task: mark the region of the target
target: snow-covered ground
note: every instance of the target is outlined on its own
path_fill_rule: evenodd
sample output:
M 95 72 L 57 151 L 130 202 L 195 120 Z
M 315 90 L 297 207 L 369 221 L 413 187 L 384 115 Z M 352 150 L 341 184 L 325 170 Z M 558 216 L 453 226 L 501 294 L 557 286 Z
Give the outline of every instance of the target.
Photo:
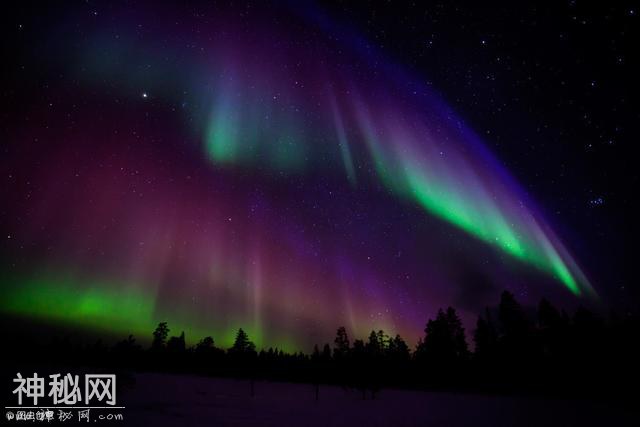
M 109 422 L 112 425 L 165 426 L 353 426 L 531 426 L 623 426 L 640 425 L 637 415 L 610 404 L 568 399 L 547 399 L 391 390 L 382 390 L 375 400 L 362 400 L 361 394 L 356 391 L 346 391 L 338 387 L 320 386 L 319 401 L 315 401 L 315 389 L 309 385 L 261 382 L 255 382 L 255 395 L 251 398 L 249 381 L 160 374 L 136 374 L 134 386 L 120 392 L 118 403 L 127 407 L 121 411 L 126 422 Z

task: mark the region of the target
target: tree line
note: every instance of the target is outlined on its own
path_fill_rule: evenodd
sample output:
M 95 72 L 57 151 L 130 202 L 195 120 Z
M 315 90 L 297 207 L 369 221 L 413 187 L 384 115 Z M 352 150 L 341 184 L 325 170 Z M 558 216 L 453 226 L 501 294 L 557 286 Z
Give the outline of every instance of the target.
M 188 373 L 250 379 L 252 393 L 254 380 L 276 380 L 305 382 L 313 385 L 318 399 L 321 384 L 333 384 L 361 390 L 363 398 L 375 398 L 380 389 L 387 387 L 557 394 L 593 393 L 615 395 L 622 393 L 624 382 L 634 386 L 640 378 L 638 371 L 640 327 L 637 317 L 611 315 L 606 318 L 585 308 L 579 308 L 571 315 L 557 308 L 546 299 L 541 300 L 536 310 L 525 310 L 511 293 L 504 291 L 496 307 L 488 308 L 479 316 L 472 334 L 467 333 L 455 309 L 451 307 L 439 310 L 435 317 L 427 321 L 422 338 L 412 347 L 399 335 L 389 336 L 383 330 L 371 331 L 367 339 L 351 339 L 345 327 L 338 327 L 333 342 L 315 346 L 310 353 L 288 353 L 276 348 L 258 350 L 242 327 L 238 330 L 233 344 L 229 349 L 218 348 L 212 336 L 205 337 L 192 347 L 186 346 L 185 333 L 170 337 L 170 326 L 162 321 L 153 332 L 151 346 L 145 350 L 132 335 L 109 348 L 101 343 L 72 351 L 69 342 L 58 342 L 50 355 L 65 353 L 68 363 L 70 355 L 80 363 L 125 369 Z M 473 340 L 473 351 L 468 343 Z

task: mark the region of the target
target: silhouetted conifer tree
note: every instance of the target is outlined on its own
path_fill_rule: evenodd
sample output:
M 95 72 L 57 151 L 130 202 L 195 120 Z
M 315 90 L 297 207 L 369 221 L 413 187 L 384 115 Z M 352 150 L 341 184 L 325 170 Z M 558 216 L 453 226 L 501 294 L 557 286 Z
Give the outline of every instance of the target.
M 114 347 L 114 352 L 122 354 L 129 354 L 142 351 L 142 347 L 136 344 L 136 340 L 133 335 L 129 335 L 127 339 L 118 342 Z
M 319 348 L 317 344 L 315 344 L 313 350 L 311 357 L 311 360 L 314 362 L 319 362 L 321 358 L 321 354 Z
M 168 327 L 166 322 L 160 322 L 153 333 L 152 350 L 161 350 L 165 348 L 167 337 L 170 330 Z
M 562 322 L 562 317 L 559 311 L 546 299 L 542 298 L 538 306 L 538 322 L 539 328 L 544 329 L 551 329 L 556 328 L 560 326 Z
M 393 339 L 389 340 L 388 351 L 389 359 L 394 362 L 399 363 L 405 363 L 409 361 L 410 357 L 410 351 L 408 346 L 402 337 L 398 333 Z
M 461 321 L 452 307 L 449 307 L 446 312 L 440 309 L 435 320 L 429 320 L 425 329 L 425 339 L 419 343 L 416 353 L 417 358 L 439 363 L 451 363 L 466 359 L 469 353 L 465 335 L 465 331 Z
M 254 354 L 256 354 L 255 345 L 249 338 L 246 332 L 241 328 L 237 332 L 233 346 L 229 350 L 229 354 L 234 355 L 240 356 Z
M 214 339 L 210 336 L 207 336 L 201 340 L 196 344 L 195 351 L 201 353 L 206 353 L 210 352 L 214 349 L 215 345 Z
M 328 362 L 331 361 L 331 349 L 328 343 L 326 343 L 323 348 L 322 355 L 321 354 L 322 359 L 324 362 Z
M 491 360 L 496 356 L 497 350 L 497 333 L 493 324 L 489 310 L 487 308 L 486 313 L 486 319 L 481 316 L 478 317 L 476 329 L 474 333 L 475 351 L 475 355 L 478 360 L 487 361 Z
M 180 336 L 176 337 L 174 336 L 169 339 L 166 346 L 168 351 L 174 353 L 183 353 L 186 349 L 185 335 L 183 331 Z
M 525 314 L 522 308 L 515 298 L 514 295 L 507 291 L 504 291 L 501 295 L 499 307 L 499 318 L 503 333 L 504 336 L 513 339 L 520 339 L 525 338 L 528 334 L 530 326 Z
M 502 329 L 502 335 L 500 338 L 500 349 L 502 358 L 504 363 L 514 364 L 519 361 L 533 357 L 533 341 L 531 331 L 533 331 L 524 311 L 513 295 L 509 291 L 504 291 L 501 295 L 500 303 L 498 308 L 500 324 Z
M 381 330 L 382 338 L 379 334 L 372 330 L 369 336 L 368 341 L 366 345 L 366 349 L 368 354 L 371 358 L 379 358 L 382 354 L 384 349 L 383 346 L 384 333 Z
M 334 349 L 334 356 L 336 360 L 343 360 L 348 356 L 350 348 L 350 344 L 346 330 L 344 327 L 339 327 L 337 331 L 335 340 L 334 341 L 335 346 Z
M 540 350 L 544 358 L 549 359 L 562 357 L 564 352 L 564 347 L 566 343 L 568 328 L 568 319 L 563 318 L 562 314 L 547 300 L 543 298 L 538 305 L 538 331 L 540 343 Z

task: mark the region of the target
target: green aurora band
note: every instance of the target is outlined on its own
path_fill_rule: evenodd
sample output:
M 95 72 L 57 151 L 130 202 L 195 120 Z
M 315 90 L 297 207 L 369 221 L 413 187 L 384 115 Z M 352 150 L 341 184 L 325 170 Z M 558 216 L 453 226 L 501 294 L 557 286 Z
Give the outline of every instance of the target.
M 167 321 L 171 335 L 178 335 L 184 331 L 187 343 L 194 344 L 206 336 L 213 336 L 217 345 L 227 348 L 233 344 L 238 327 L 242 327 L 258 347 L 268 344 L 289 352 L 299 350 L 301 346 L 293 343 L 289 338 L 279 337 L 273 342 L 265 343 L 259 327 L 252 327 L 250 323 L 244 323 L 239 319 L 234 322 L 237 326 L 228 328 L 205 327 L 186 310 L 159 310 L 156 303 L 156 297 L 145 290 L 144 286 L 82 279 L 59 275 L 35 275 L 12 279 L 2 283 L 3 289 L 0 302 L 0 311 L 6 314 L 31 318 L 95 332 L 101 332 L 119 336 L 133 335 L 142 342 L 150 342 L 153 331 L 160 321 Z

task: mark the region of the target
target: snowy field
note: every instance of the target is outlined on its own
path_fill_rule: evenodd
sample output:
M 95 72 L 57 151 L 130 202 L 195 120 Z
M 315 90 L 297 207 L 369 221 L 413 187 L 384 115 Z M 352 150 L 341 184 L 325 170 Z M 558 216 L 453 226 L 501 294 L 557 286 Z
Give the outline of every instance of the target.
M 251 398 L 249 381 L 157 374 L 137 374 L 134 386 L 120 392 L 118 403 L 127 406 L 122 411 L 126 422 L 109 422 L 110 425 L 169 426 L 396 426 L 621 426 L 640 425 L 637 415 L 614 405 L 581 400 L 486 396 L 463 394 L 382 390 L 375 400 L 362 400 L 361 394 L 355 391 L 346 391 L 338 387 L 321 386 L 317 402 L 313 386 L 296 384 L 255 382 L 255 395 Z

